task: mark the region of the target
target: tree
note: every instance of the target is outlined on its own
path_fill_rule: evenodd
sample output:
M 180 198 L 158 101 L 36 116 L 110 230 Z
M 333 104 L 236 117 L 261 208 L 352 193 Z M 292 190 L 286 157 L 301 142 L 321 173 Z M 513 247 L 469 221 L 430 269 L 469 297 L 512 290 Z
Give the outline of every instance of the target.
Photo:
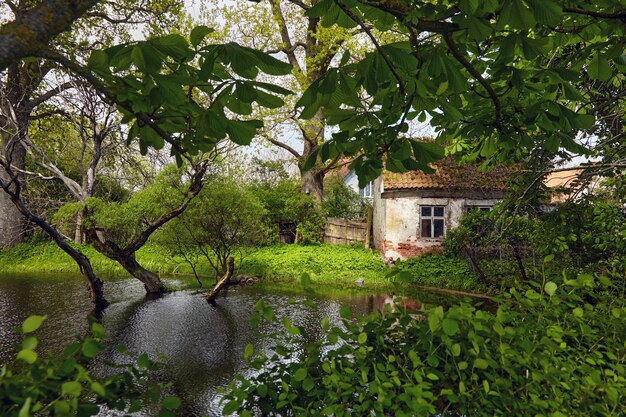
M 303 118 L 311 117 L 321 109 L 328 123 L 338 126 L 332 141 L 324 144 L 307 165 L 313 166 L 315 156 L 327 161 L 339 152 L 357 156 L 352 165 L 364 182 L 377 177 L 382 171 L 381 155 L 386 154 L 386 166 L 388 170 L 426 169 L 425 164 L 433 159 L 432 148 L 403 137 L 409 121 L 429 118 L 441 140 L 450 144 L 449 152 L 465 155 L 466 159 L 483 159 L 487 164 L 522 159 L 535 150 L 550 156 L 563 149 L 577 155 L 588 151 L 580 145 L 579 137 L 616 118 L 599 117 L 600 109 L 609 111 L 620 120 L 619 129 L 609 136 L 614 143 L 623 134 L 624 60 L 625 29 L 622 21 L 626 15 L 623 5 L 610 1 L 589 4 L 583 1 L 570 1 L 564 4 L 555 1 L 511 0 L 478 2 L 449 0 L 440 2 L 368 1 L 323 0 L 307 11 L 307 15 L 325 18 L 327 22 L 348 28 L 358 26 L 367 33 L 376 49 L 356 63 L 348 63 L 331 68 L 299 100 Z M 402 41 L 381 45 L 370 28 L 371 23 L 381 31 L 394 31 L 403 34 Z M 357 106 L 356 101 L 364 90 L 370 98 L 367 106 Z M 610 98 L 598 103 L 597 98 L 611 91 Z
M 226 178 L 218 178 L 207 184 L 197 198 L 186 212 L 167 227 L 158 239 L 175 253 L 182 254 L 195 271 L 197 262 L 192 261 L 194 254 L 200 254 L 211 266 L 214 270 L 216 279 L 226 271 L 228 260 L 236 251 L 239 255 L 238 259 L 242 261 L 247 247 L 265 241 L 267 231 L 262 222 L 265 211 L 260 201 L 252 191 L 248 190 Z
M 121 248 L 108 240 L 93 239 L 95 244 L 115 259 L 124 263 L 125 268 L 140 278 L 150 293 L 163 291 L 160 282 L 145 274 L 134 259 L 134 254 L 156 229 L 181 213 L 201 188 L 206 161 L 196 164 L 192 157 L 200 152 L 210 152 L 219 141 L 227 137 L 235 143 L 249 143 L 260 125 L 259 121 L 237 119 L 233 114 L 248 114 L 247 109 L 254 102 L 262 106 L 272 106 L 282 102 L 275 94 L 285 94 L 289 91 L 270 84 L 252 81 L 260 70 L 277 75 L 284 74 L 290 70 L 290 66 L 262 53 L 235 44 L 213 45 L 201 45 L 211 30 L 206 27 L 198 27 L 191 32 L 188 40 L 180 35 L 167 35 L 140 42 L 133 42 L 93 53 L 89 62 L 94 72 L 74 59 L 51 49 L 39 50 L 36 54 L 76 75 L 89 84 L 107 101 L 117 104 L 124 115 L 122 122 L 130 125 L 128 141 L 138 138 L 140 150 L 144 153 L 150 148 L 162 148 L 167 142 L 180 165 L 184 160 L 196 167 L 186 199 L 181 205 L 152 222 L 128 247 Z M 20 204 L 21 193 L 11 190 L 17 176 L 13 176 L 8 180 L 0 183 L 16 205 Z M 7 159 L 2 157 L 3 166 L 7 172 L 15 173 Z M 46 232 L 56 234 L 55 242 L 63 239 L 52 227 L 45 227 Z M 10 22 L 2 28 L 11 27 Z M 25 12 L 19 16 L 29 15 Z
M 128 0 L 118 0 L 95 7 L 73 32 L 54 39 L 54 33 L 71 20 L 76 18 L 89 9 L 88 2 L 60 1 L 44 1 L 36 3 L 21 0 L 1 5 L 4 16 L 13 17 L 13 21 L 2 20 L 3 25 L 0 29 L 0 37 L 3 41 L 0 53 L 21 50 L 18 54 L 37 51 L 30 59 L 22 61 L 15 59 L 0 68 L 0 133 L 2 146 L 0 156 L 11 163 L 24 190 L 25 151 L 23 142 L 28 132 L 31 115 L 40 107 L 59 94 L 75 87 L 77 83 L 69 79 L 66 72 L 52 61 L 41 59 L 41 51 L 54 50 L 78 60 L 88 55 L 93 48 L 94 43 L 101 45 L 129 37 L 129 31 L 138 29 L 138 24 L 153 30 L 161 25 L 169 26 L 182 15 L 175 0 L 163 0 L 139 9 L 132 7 L 134 3 Z M 5 193 L 0 193 L 0 245 L 10 246 L 19 242 L 23 235 L 23 221 Z M 41 22 L 41 15 L 52 16 L 60 12 L 64 16 L 51 22 Z M 0 167 L 0 177 L 6 182 L 11 180 Z M 8 72 L 2 73 L 6 66 Z M 98 31 L 100 36 L 94 36 Z
M 252 5 L 248 2 L 229 4 L 222 13 L 227 38 L 237 39 L 249 46 L 261 49 L 285 59 L 291 64 L 293 69 L 291 74 L 278 80 L 280 84 L 296 93 L 289 97 L 285 106 L 264 112 L 261 117 L 268 122 L 267 127 L 258 132 L 263 141 L 288 152 L 295 160 L 300 171 L 302 193 L 311 195 L 320 207 L 323 199 L 324 178 L 327 173 L 337 166 L 338 158 L 328 161 L 319 160 L 305 170 L 304 164 L 317 150 L 326 139 L 326 121 L 322 111 L 317 111 L 305 120 L 296 118 L 294 104 L 304 91 L 326 73 L 331 64 L 343 50 L 349 47 L 361 30 L 346 30 L 336 27 L 328 28 L 319 16 L 310 16 L 307 12 L 318 0 L 297 1 L 287 0 L 268 0 Z M 218 17 L 212 16 L 211 19 L 218 21 Z

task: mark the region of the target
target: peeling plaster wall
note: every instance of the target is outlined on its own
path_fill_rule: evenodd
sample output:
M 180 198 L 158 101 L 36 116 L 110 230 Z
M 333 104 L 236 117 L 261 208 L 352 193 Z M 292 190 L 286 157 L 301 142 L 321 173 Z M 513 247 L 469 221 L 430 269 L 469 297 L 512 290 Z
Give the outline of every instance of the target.
M 446 232 L 452 228 L 458 226 L 460 218 L 467 206 L 492 206 L 499 202 L 499 198 L 485 199 L 482 195 L 470 196 L 463 198 L 446 197 L 402 196 L 381 196 L 377 191 L 375 202 L 375 216 L 379 214 L 374 223 L 374 233 L 376 248 L 385 258 L 402 259 L 419 255 L 441 246 L 444 238 L 420 238 L 420 207 L 424 205 L 445 207 L 444 215 Z

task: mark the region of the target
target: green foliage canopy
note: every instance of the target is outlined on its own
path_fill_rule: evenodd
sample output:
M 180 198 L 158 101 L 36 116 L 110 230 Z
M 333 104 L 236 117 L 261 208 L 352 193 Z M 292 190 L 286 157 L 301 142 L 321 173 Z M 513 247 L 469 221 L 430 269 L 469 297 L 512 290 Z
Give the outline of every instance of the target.
M 561 149 L 578 154 L 587 152 L 576 140 L 577 135 L 603 123 L 598 116 L 598 110 L 617 102 L 624 92 L 626 61 L 626 28 L 623 23 L 626 12 L 623 3 L 607 0 L 591 3 L 581 0 L 559 2 L 552 0 L 446 0 L 437 2 L 392 0 L 323 0 L 307 11 L 308 15 L 320 17 L 323 26 L 359 27 L 370 35 L 377 48 L 355 62 L 345 59 L 310 86 L 299 101 L 303 118 L 310 118 L 321 108 L 329 123 L 338 126 L 332 141 L 326 143 L 310 161 L 331 159 L 340 153 L 359 156 L 352 165 L 364 182 L 377 177 L 382 171 L 381 154 L 387 153 L 386 167 L 393 171 L 421 168 L 438 156 L 433 146 L 401 138 L 411 120 L 429 121 L 452 152 L 468 154 L 468 159 L 484 158 L 490 163 L 524 158 L 534 149 L 553 155 Z M 391 44 L 379 44 L 369 22 L 379 31 L 399 31 L 405 39 Z M 365 106 L 360 99 L 363 95 L 370 98 Z M 602 100 L 608 92 L 614 99 Z

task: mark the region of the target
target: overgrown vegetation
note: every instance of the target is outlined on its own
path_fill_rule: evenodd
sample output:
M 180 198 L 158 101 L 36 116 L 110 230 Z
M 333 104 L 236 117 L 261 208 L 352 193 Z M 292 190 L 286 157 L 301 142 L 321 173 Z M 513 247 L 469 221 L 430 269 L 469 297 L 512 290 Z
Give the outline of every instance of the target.
M 437 254 L 426 254 L 421 256 L 401 261 L 396 261 L 396 267 L 391 276 L 392 279 L 399 282 L 410 283 L 440 288 L 463 290 L 484 291 L 486 288 L 477 278 L 466 261 L 453 256 L 449 256 Z
M 554 272 L 564 271 L 569 275 L 585 272 L 611 271 L 616 277 L 626 271 L 624 238 L 626 234 L 626 215 L 617 205 L 591 197 L 587 200 L 560 205 L 548 214 L 505 212 L 498 210 L 487 212 L 474 211 L 463 216 L 458 227 L 449 232 L 444 243 L 445 250 L 448 255 L 468 260 L 479 281 L 488 288 L 510 288 L 516 280 L 525 281 L 536 279 L 541 268 L 540 260 L 547 256 L 554 256 L 558 262 L 547 266 Z M 559 271 L 553 271 L 556 264 Z
M 66 417 L 75 416 L 85 417 L 101 414 L 102 408 L 121 413 L 130 413 L 150 409 L 157 410 L 156 404 L 161 403 L 162 407 L 159 416 L 164 417 L 174 417 L 174 412 L 181 404 L 181 400 L 174 396 L 163 396 L 162 385 L 147 381 L 147 376 L 159 366 L 145 354 L 134 357 L 124 350 L 131 364 L 109 364 L 112 376 L 95 377 L 89 369 L 92 362 L 104 348 L 103 340 L 105 333 L 104 326 L 90 318 L 91 335 L 67 346 L 59 356 L 51 358 L 42 358 L 35 352 L 39 341 L 33 334 L 44 322 L 46 316 L 31 316 L 24 321 L 21 327 L 24 337 L 14 362 L 3 365 L 0 371 L 0 415 L 7 417 L 52 416 Z
M 225 415 L 304 416 L 393 415 L 491 416 L 501 414 L 527 416 L 545 415 L 556 416 L 623 415 L 626 402 L 626 346 L 623 342 L 626 327 L 623 284 L 618 286 L 605 276 L 581 275 L 574 279 L 554 277 L 554 281 L 526 284 L 512 289 L 488 308 L 462 302 L 449 308 L 431 307 L 424 311 L 407 313 L 401 309 L 383 314 L 375 313 L 365 318 L 354 317 L 342 309 L 342 327 L 331 327 L 327 318 L 321 322 L 322 339 L 310 339 L 303 329 L 278 316 L 261 301 L 257 305 L 258 321 L 282 321 L 284 328 L 275 333 L 276 346 L 270 351 L 253 352 L 251 344 L 244 352 L 256 373 L 243 377 L 238 377 L 223 400 Z

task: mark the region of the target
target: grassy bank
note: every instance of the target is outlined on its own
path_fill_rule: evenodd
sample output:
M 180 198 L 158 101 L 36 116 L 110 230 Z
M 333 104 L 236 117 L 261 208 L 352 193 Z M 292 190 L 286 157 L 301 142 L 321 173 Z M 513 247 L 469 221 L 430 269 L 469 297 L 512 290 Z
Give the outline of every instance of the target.
M 464 261 L 448 258 L 440 255 L 428 256 L 399 263 L 398 268 L 409 273 L 412 279 L 407 279 L 408 275 L 388 277 L 390 270 L 385 267 L 377 253 L 360 247 L 331 245 L 308 246 L 290 245 L 275 245 L 249 249 L 241 262 L 237 263 L 237 273 L 259 277 L 266 281 L 288 286 L 298 281 L 303 273 L 309 274 L 313 283 L 323 287 L 344 289 L 356 288 L 354 281 L 363 277 L 366 291 L 394 291 L 415 284 L 444 288 L 473 291 L 482 289 Z M 0 272 L 78 272 L 78 268 L 72 259 L 52 243 L 24 243 L 10 250 L 0 251 Z M 191 268 L 182 258 L 171 256 L 159 246 L 149 245 L 137 252 L 137 259 L 147 269 L 163 274 L 192 274 Z M 117 263 L 108 259 L 89 246 L 80 246 L 80 250 L 89 257 L 96 272 L 103 276 L 128 275 Z M 211 284 L 214 275 L 208 262 L 204 261 L 196 268 L 206 284 Z

